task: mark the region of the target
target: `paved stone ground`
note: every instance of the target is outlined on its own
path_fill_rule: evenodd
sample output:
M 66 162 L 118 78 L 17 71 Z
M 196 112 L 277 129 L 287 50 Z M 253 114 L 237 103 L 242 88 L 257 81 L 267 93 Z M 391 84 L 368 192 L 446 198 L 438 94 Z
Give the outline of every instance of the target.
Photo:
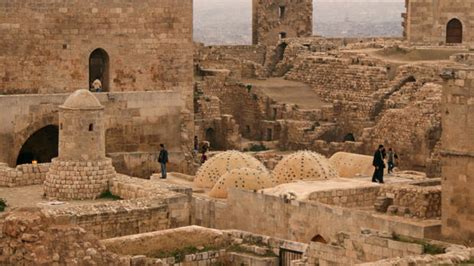
M 286 80 L 282 78 L 271 78 L 264 80 L 248 80 L 242 81 L 247 84 L 251 84 L 271 98 L 277 102 L 281 103 L 296 104 L 303 109 L 319 109 L 327 104 L 323 102 L 315 92 L 307 84 L 300 82 Z
M 14 188 L 10 188 L 0 187 L 0 198 L 6 199 L 8 206 L 7 210 L 18 207 L 31 207 L 54 208 L 58 208 L 95 203 L 103 201 L 111 201 L 107 199 L 92 200 L 82 201 L 72 201 L 64 202 L 64 204 L 58 205 L 49 205 L 50 201 L 43 198 L 43 185 L 33 185 L 35 186 L 18 187 Z

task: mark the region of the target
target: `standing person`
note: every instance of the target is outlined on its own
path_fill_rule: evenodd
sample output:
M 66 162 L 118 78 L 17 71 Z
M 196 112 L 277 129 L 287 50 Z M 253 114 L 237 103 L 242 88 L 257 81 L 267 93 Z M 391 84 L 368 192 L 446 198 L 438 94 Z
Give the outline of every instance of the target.
M 204 164 L 207 160 L 206 150 L 203 150 L 203 152 L 201 158 L 201 164 Z
M 197 136 L 194 136 L 194 151 L 195 155 L 197 155 L 199 151 L 199 141 Z
M 384 183 L 383 178 L 385 165 L 384 160 L 384 154 L 383 156 L 384 147 L 383 145 L 379 145 L 379 147 L 376 151 L 374 155 L 373 161 L 373 165 L 375 168 L 375 170 L 372 178 L 372 182 L 378 182 L 382 184 Z
M 97 78 L 93 81 L 92 85 L 93 91 L 96 92 L 101 92 L 102 90 L 102 83 L 99 78 Z
M 161 168 L 161 179 L 166 179 L 167 175 L 166 165 L 168 162 L 168 152 L 165 148 L 164 144 L 160 144 L 160 151 L 158 159 L 159 164 L 160 162 Z
M 393 148 L 389 148 L 387 155 L 388 172 L 389 174 L 393 172 L 393 170 L 395 167 L 395 160 L 398 156 L 396 154 L 392 149 Z

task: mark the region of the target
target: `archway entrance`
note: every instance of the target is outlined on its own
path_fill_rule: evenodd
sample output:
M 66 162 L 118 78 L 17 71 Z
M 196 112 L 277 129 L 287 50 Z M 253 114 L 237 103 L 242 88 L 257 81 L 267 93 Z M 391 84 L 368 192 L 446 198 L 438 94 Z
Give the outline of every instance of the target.
M 462 43 L 463 35 L 463 27 L 461 21 L 457 19 L 453 19 L 448 22 L 447 26 L 446 39 L 446 43 L 452 43 L 450 44 L 458 43 Z
M 216 142 L 216 134 L 214 129 L 212 128 L 208 128 L 206 131 L 206 142 L 207 140 L 210 144 L 210 148 L 211 147 L 215 149 L 218 149 L 219 147 L 219 146 Z
M 42 163 L 51 162 L 51 159 L 58 156 L 58 140 L 59 132 L 58 127 L 53 125 L 49 125 L 37 131 L 32 135 L 28 139 L 23 145 L 19 153 L 16 164 L 18 165 L 23 164 L 30 164 L 33 160 Z
M 93 51 L 90 56 L 89 61 L 89 87 L 92 87 L 92 83 L 97 79 L 101 81 L 102 85 L 102 91 L 109 91 L 109 57 L 105 50 L 100 48 Z
M 322 236 L 318 234 L 319 235 L 314 236 L 311 240 L 311 242 L 318 242 L 320 243 L 327 244 L 327 242 Z

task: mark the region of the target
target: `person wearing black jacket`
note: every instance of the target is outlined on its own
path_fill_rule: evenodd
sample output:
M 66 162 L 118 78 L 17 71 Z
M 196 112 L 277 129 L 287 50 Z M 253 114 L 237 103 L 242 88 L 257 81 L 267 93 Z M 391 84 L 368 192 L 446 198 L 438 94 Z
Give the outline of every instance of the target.
M 165 148 L 164 144 L 160 144 L 160 151 L 158 159 L 159 164 L 160 162 L 161 168 L 161 179 L 166 179 L 167 175 L 166 165 L 168 162 L 168 152 Z
M 379 145 L 379 147 L 375 153 L 374 156 L 373 161 L 373 165 L 375 168 L 375 170 L 372 178 L 372 182 L 375 182 L 384 183 L 383 178 L 385 165 L 384 158 L 384 150 L 385 150 L 383 145 Z

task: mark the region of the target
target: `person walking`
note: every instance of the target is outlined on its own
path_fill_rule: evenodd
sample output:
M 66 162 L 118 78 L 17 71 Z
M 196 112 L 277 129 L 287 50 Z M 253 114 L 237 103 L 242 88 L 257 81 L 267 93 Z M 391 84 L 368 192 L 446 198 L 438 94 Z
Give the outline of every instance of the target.
M 168 152 L 165 148 L 165 146 L 164 144 L 160 144 L 160 151 L 158 159 L 159 164 L 160 162 L 161 168 L 161 179 L 166 179 L 167 175 L 167 172 L 166 165 L 168 162 Z
M 393 170 L 395 167 L 396 166 L 395 161 L 398 157 L 394 150 L 391 148 L 389 148 L 387 155 L 388 172 L 389 174 L 393 172 Z
M 383 151 L 384 153 L 384 146 L 379 144 L 379 148 L 375 151 L 373 161 L 373 165 L 375 168 L 375 170 L 372 178 L 372 182 L 377 182 L 383 184 L 384 182 L 383 178 L 385 165 Z

